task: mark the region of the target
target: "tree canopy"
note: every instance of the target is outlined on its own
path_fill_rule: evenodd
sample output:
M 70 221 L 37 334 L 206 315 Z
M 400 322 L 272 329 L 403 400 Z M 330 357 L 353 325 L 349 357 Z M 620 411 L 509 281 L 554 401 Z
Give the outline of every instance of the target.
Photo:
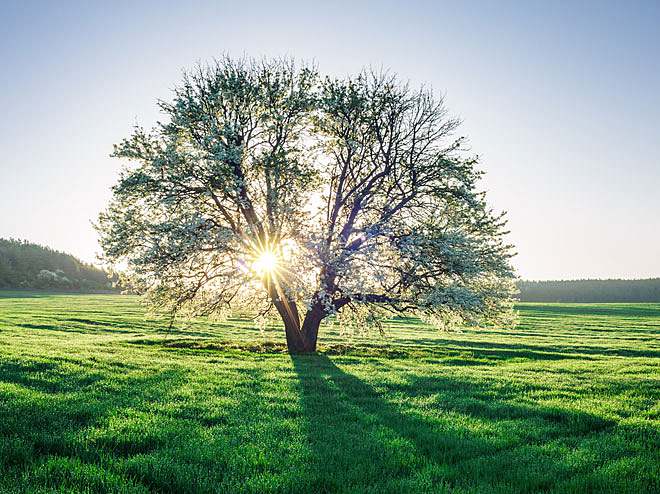
M 459 121 L 449 117 L 442 98 L 436 98 L 428 88 L 414 89 L 389 73 L 367 71 L 345 78 L 321 77 L 314 67 L 287 60 L 234 60 L 226 57 L 186 72 L 171 101 L 158 103 L 166 118 L 150 131 L 137 127 L 131 136 L 114 147 L 114 156 L 131 161 L 113 190 L 113 201 L 100 217 L 99 228 L 106 257 L 112 262 L 126 262 L 128 274 L 160 309 L 210 315 L 240 308 L 280 314 L 291 351 L 314 351 L 320 322 L 330 315 L 365 322 L 386 312 L 415 314 L 441 324 L 449 321 L 480 323 L 499 321 L 510 316 L 514 273 L 509 263 L 513 248 L 505 242 L 505 219 L 491 210 L 477 184 L 482 174 L 477 168 L 477 158 L 466 153 L 463 138 L 455 135 Z

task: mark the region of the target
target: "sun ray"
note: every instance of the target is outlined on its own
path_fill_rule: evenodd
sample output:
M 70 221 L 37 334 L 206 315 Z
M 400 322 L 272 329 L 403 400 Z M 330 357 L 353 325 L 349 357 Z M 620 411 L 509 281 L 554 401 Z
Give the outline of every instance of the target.
M 259 253 L 252 264 L 252 270 L 260 277 L 270 276 L 275 273 L 278 269 L 279 262 L 278 257 L 274 252 L 269 249 Z

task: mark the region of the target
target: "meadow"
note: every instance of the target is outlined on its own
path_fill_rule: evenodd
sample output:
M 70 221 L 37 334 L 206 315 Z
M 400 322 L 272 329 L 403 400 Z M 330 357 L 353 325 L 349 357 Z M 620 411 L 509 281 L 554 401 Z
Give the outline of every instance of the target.
M 59 295 L 31 292 L 0 292 L 0 493 L 90 492 L 136 493 L 159 492 L 374 492 L 502 493 L 519 492 L 660 492 L 660 304 L 520 304 L 521 323 L 515 328 L 440 332 L 410 318 L 384 321 L 384 333 L 338 335 L 337 328 L 324 327 L 318 355 L 290 356 L 284 352 L 282 333 L 277 327 L 259 331 L 248 317 L 218 322 L 200 320 L 177 325 L 170 331 L 164 321 L 147 316 L 136 297 L 108 295 Z

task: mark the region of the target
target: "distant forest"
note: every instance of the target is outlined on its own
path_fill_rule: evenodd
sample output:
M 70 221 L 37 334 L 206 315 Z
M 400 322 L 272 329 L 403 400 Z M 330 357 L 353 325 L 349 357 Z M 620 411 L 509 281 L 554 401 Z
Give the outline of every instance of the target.
M 92 292 L 105 291 L 118 291 L 113 279 L 109 279 L 106 272 L 90 264 L 83 263 L 71 255 L 23 240 L 0 238 L 0 289 L 42 289 L 46 290 Z M 554 281 L 519 281 L 520 300 L 524 302 L 574 302 L 578 303 L 601 302 L 660 302 L 660 278 L 637 280 L 576 280 Z
M 519 281 L 518 286 L 520 293 L 520 300 L 526 302 L 576 302 L 580 303 L 599 302 L 660 302 L 660 278 L 632 280 L 577 280 L 555 281 Z
M 106 272 L 90 264 L 84 263 L 72 256 L 49 248 L 22 240 L 0 238 L 0 289 L 40 289 L 64 291 L 104 291 L 113 290 L 113 284 Z

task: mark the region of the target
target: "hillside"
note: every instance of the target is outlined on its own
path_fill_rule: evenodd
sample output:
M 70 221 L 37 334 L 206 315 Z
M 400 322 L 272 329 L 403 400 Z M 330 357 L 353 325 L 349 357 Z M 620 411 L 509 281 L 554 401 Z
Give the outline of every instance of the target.
M 0 239 L 0 289 L 21 289 L 32 288 L 54 290 L 77 291 L 91 291 L 112 290 L 113 286 L 106 272 L 92 265 L 84 263 L 71 255 L 23 240 L 9 239 Z

